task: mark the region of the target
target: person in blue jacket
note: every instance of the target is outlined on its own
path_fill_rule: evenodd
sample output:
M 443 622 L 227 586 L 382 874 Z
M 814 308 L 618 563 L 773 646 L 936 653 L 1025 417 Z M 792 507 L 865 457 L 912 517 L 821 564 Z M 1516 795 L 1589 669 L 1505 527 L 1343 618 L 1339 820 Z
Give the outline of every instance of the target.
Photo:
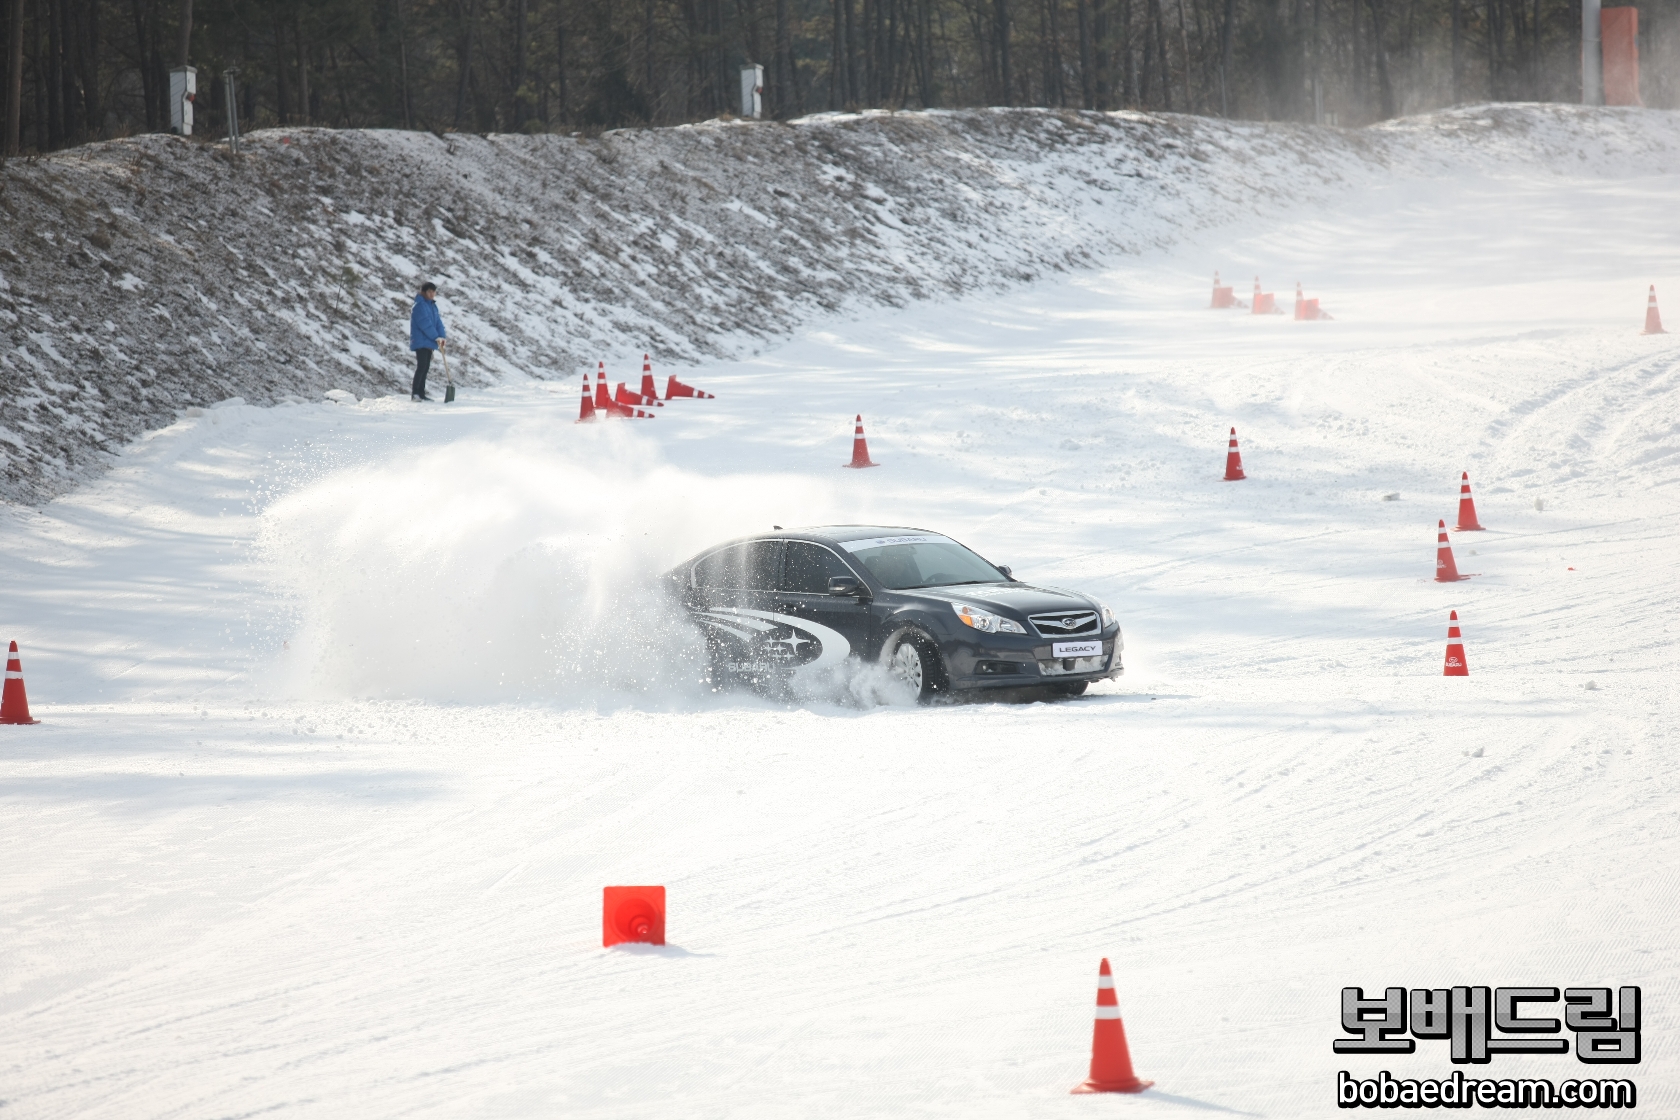
M 426 393 L 426 382 L 433 351 L 442 348 L 446 341 L 446 332 L 436 305 L 437 286 L 428 282 L 422 285 L 411 312 L 410 347 L 416 354 L 416 368 L 410 398 L 415 401 L 432 401 Z

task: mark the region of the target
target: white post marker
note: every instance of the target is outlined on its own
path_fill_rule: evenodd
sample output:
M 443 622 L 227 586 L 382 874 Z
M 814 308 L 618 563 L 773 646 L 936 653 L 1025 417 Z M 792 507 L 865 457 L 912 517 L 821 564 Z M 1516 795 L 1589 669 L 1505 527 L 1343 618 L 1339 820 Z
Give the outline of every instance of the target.
M 1601 15 L 1601 0 L 1581 0 L 1582 34 L 1581 60 L 1582 94 L 1581 103 L 1585 105 L 1603 105 L 1603 90 Z
M 169 70 L 170 86 L 170 131 L 179 135 L 188 136 L 192 134 L 194 120 L 193 105 L 196 95 L 196 67 L 184 66 Z
M 749 119 L 759 119 L 762 115 L 762 98 L 764 69 L 762 65 L 753 64 L 741 67 L 741 117 Z
M 225 96 L 228 138 L 230 151 L 237 154 L 239 148 L 239 131 L 237 107 L 236 82 L 235 77 L 237 69 L 230 66 L 224 73 Z

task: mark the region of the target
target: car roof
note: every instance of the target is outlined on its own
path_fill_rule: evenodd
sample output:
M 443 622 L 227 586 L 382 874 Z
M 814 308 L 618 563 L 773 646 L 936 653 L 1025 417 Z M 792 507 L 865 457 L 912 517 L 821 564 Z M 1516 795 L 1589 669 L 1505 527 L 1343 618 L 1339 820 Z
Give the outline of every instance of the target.
M 771 535 L 793 537 L 817 537 L 843 544 L 850 541 L 908 534 L 932 533 L 933 531 L 911 527 L 867 525 L 828 525 L 787 530 Z
M 865 525 L 828 525 L 787 529 L 774 529 L 769 532 L 733 538 L 709 547 L 684 563 L 692 563 L 722 549 L 757 540 L 806 540 L 842 546 L 847 542 L 889 536 L 912 534 L 945 535 L 914 527 Z

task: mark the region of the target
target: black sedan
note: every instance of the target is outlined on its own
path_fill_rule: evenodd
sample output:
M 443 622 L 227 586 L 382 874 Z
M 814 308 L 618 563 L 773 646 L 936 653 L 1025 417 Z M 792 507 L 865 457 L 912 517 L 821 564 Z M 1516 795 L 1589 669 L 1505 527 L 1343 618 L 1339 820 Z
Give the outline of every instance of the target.
M 717 545 L 666 573 L 664 579 L 705 635 L 714 686 L 744 685 L 771 692 L 843 679 L 863 666 L 880 666 L 891 685 L 918 700 L 977 689 L 1028 688 L 1055 695 L 1079 695 L 1091 681 L 1118 676 L 1123 671 L 1121 630 L 1108 607 L 1086 595 L 1024 583 L 951 538 L 925 530 L 874 526 L 828 526 L 770 533 Z

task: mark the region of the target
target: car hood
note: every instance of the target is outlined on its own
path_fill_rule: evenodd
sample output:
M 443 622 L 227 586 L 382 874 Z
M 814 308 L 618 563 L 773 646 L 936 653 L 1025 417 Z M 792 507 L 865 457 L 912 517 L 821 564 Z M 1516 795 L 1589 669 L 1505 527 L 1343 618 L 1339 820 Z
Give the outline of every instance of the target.
M 1088 596 L 1060 589 L 1047 588 L 1021 583 L 1009 583 L 941 588 L 919 588 L 904 594 L 915 594 L 950 602 L 967 603 L 991 610 L 1017 613 L 1023 616 L 1041 613 L 1081 609 L 1099 609 L 1096 601 Z

